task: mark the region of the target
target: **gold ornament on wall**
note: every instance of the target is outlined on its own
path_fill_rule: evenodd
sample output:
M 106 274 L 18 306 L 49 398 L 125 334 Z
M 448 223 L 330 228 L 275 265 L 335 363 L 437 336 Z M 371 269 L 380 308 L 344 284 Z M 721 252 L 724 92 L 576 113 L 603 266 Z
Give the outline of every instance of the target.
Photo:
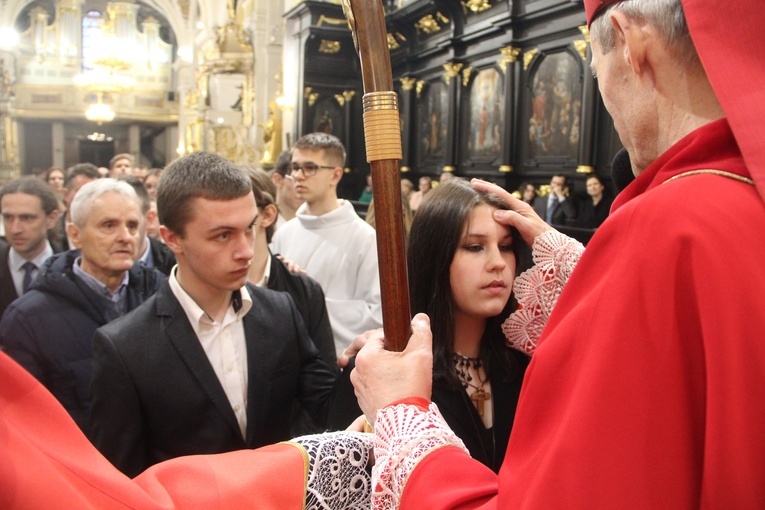
M 321 42 L 318 51 L 325 54 L 335 54 L 339 52 L 341 48 L 341 44 L 339 41 L 325 40 L 321 40 Z
M 429 14 L 418 21 L 415 26 L 418 32 L 423 32 L 428 35 L 431 35 L 440 31 L 441 27 L 436 20 L 433 15 Z
M 480 13 L 486 11 L 492 7 L 490 0 L 463 0 L 462 3 L 463 9 L 465 12 L 469 11 L 473 13 Z
M 499 65 L 505 75 L 507 72 L 507 66 L 517 61 L 517 59 L 521 52 L 521 49 L 516 47 L 511 46 L 507 46 L 500 49 L 502 57 L 499 61 Z
M 539 50 L 535 48 L 528 51 L 523 54 L 523 63 L 524 71 L 528 70 L 529 67 L 531 63 L 535 57 L 539 52 Z
M 418 99 L 420 98 L 423 90 L 426 83 L 424 80 L 418 80 L 416 84 L 416 95 Z
M 464 87 L 467 87 L 469 83 L 473 73 L 473 71 L 472 67 L 468 67 L 462 70 L 462 83 Z
M 409 91 L 413 89 L 416 83 L 416 78 L 408 77 L 403 77 L 399 79 L 401 83 L 402 89 L 405 91 Z
M 457 77 L 462 69 L 463 65 L 462 63 L 449 63 L 442 65 L 445 71 L 444 80 L 448 86 L 450 80 Z

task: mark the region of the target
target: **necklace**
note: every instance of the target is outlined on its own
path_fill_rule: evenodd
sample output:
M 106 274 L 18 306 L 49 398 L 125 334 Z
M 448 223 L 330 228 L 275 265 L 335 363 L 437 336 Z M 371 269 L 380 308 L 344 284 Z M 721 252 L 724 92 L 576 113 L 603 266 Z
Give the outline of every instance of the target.
M 462 384 L 463 388 L 467 390 L 470 386 L 476 390 L 470 397 L 477 409 L 479 416 L 483 416 L 485 402 L 491 399 L 491 393 L 484 390 L 487 379 L 480 380 L 480 369 L 482 365 L 480 358 L 473 358 L 455 353 L 452 353 L 452 359 L 455 364 L 456 375 Z M 474 384 L 472 375 L 470 373 L 471 368 L 475 369 L 479 384 Z

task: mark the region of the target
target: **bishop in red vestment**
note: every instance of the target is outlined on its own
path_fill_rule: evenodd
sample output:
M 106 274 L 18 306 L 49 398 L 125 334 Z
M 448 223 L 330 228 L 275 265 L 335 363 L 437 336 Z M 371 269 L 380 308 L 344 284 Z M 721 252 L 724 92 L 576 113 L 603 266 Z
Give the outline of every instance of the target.
M 765 53 L 765 36 L 755 20 L 765 19 L 765 3 L 753 0 L 725 3 L 709 0 L 681 0 L 688 26 L 703 68 L 689 66 L 654 26 L 612 0 L 584 0 L 590 25 L 603 18 L 614 39 L 603 45 L 603 26 L 592 27 L 593 65 L 605 103 L 629 153 L 636 178 L 616 199 L 609 218 L 593 237 L 559 298 L 526 375 L 505 461 L 498 476 L 468 457 L 428 401 L 428 380 L 411 375 L 427 371 L 428 329 L 417 328 L 405 355 L 387 353 L 373 342 L 358 355 L 352 378 L 367 416 L 374 417 L 378 439 L 374 502 L 378 508 L 636 508 L 765 508 L 765 245 L 765 73 L 759 60 Z M 519 206 L 504 219 L 518 226 L 526 210 Z

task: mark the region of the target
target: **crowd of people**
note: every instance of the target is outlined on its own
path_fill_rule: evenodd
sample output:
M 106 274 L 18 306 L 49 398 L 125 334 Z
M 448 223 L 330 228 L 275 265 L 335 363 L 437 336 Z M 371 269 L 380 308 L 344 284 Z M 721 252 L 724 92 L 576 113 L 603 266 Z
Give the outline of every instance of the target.
M 756 60 L 765 43 L 757 26 L 729 27 L 765 9 L 753 0 L 727 7 L 710 0 L 584 0 L 592 41 L 592 70 L 628 154 L 633 180 L 613 198 L 599 176 L 586 178 L 587 197 L 572 196 L 564 175 L 553 175 L 546 196 L 524 182 L 517 197 L 495 184 L 446 176 L 438 183 L 402 181 L 402 194 L 413 213 L 407 251 L 413 333 L 403 353 L 385 351 L 375 232 L 336 191 L 346 159 L 345 148 L 334 136 L 314 132 L 299 139 L 270 175 L 203 152 L 181 157 L 162 170 L 134 176 L 132 157 L 116 155 L 107 176 L 85 163 L 4 184 L 0 196 L 6 242 L 0 251 L 0 451 L 0 507 L 163 508 L 416 508 L 761 508 L 765 502 L 765 441 L 761 433 L 764 411 L 765 321 L 758 298 L 765 283 L 758 256 L 765 243 L 765 147 L 758 134 L 765 107 Z M 587 248 L 556 230 L 555 225 L 597 228 Z M 718 49 L 720 40 L 746 52 L 743 64 Z M 733 276 L 731 263 L 744 268 L 745 278 Z

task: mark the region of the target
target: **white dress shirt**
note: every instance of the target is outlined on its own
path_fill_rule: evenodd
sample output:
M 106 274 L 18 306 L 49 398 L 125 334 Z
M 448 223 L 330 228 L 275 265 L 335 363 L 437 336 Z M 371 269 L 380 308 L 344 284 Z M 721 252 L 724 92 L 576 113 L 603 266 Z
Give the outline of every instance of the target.
M 177 265 L 170 273 L 169 286 L 183 309 L 225 393 L 236 416 L 243 438 L 246 438 L 247 418 L 247 404 L 248 372 L 247 354 L 243 318 L 252 306 L 252 300 L 245 285 L 234 293 L 241 294 L 241 307 L 235 311 L 234 300 L 230 304 L 222 321 L 216 322 L 183 290 L 176 277 Z
M 25 270 L 21 267 L 27 262 L 32 262 L 37 268 L 32 273 L 32 279 L 34 280 L 39 272 L 39 270 L 47 259 L 54 254 L 50 243 L 46 241 L 45 249 L 33 259 L 28 261 L 23 257 L 11 246 L 8 257 L 8 263 L 14 285 L 18 296 L 23 295 L 23 281 L 25 274 Z

